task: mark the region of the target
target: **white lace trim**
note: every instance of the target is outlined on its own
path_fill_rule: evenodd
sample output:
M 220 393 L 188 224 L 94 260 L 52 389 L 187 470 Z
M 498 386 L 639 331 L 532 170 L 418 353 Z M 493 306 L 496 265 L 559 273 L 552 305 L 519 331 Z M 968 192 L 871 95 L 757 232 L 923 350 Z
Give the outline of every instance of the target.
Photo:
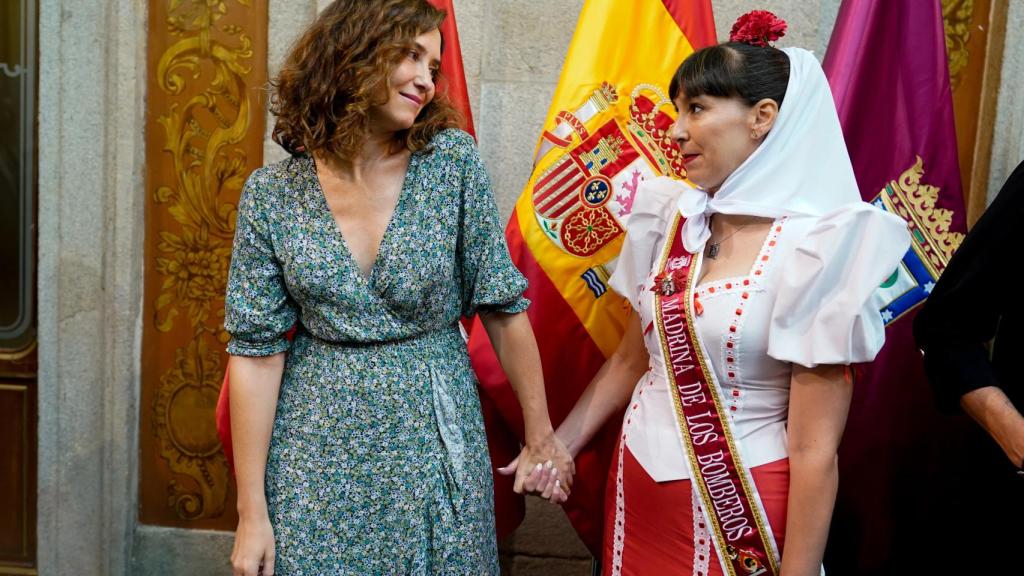
M 622 570 L 622 561 L 625 535 L 624 524 L 625 515 L 623 479 L 623 468 L 624 450 L 626 442 L 625 425 L 620 438 L 616 470 L 616 502 L 612 557 L 611 576 L 621 576 Z
M 706 525 L 698 493 L 691 481 L 691 491 L 693 523 L 693 537 L 694 547 L 693 570 L 693 576 L 708 576 L 709 572 L 709 568 L 711 544 L 711 535 Z

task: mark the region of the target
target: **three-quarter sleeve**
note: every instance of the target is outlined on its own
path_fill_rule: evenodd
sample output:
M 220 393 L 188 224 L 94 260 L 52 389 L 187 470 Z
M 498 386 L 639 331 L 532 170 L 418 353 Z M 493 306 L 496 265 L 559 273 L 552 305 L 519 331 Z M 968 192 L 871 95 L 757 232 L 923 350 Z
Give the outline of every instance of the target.
M 471 136 L 464 132 L 453 130 L 447 133 L 453 141 L 453 160 L 461 166 L 462 207 L 458 257 L 461 268 L 461 285 L 462 315 L 469 316 L 479 311 L 514 314 L 525 311 L 531 302 L 522 295 L 527 287 L 527 280 L 513 264 L 499 218 L 489 178 Z
M 1018 229 L 1024 221 L 1024 167 L 1022 163 L 1012 174 L 997 197 L 972 229 L 948 264 L 914 322 L 914 333 L 917 344 L 924 353 L 925 370 L 940 407 L 947 411 L 956 412 L 963 395 L 980 388 L 1005 384 L 1000 382 L 990 360 L 986 345 L 1001 328 L 1000 323 L 1016 299 L 1016 283 L 1009 279 L 1020 243 Z
M 880 309 L 882 302 L 878 287 L 894 272 L 909 246 L 910 238 L 904 222 L 899 218 L 866 204 L 854 204 L 833 213 L 820 217 L 784 264 L 770 318 L 768 355 L 778 360 L 813 367 L 826 364 L 842 365 L 872 361 L 885 342 L 885 331 Z
M 288 350 L 290 344 L 284 334 L 296 323 L 297 307 L 287 291 L 280 262 L 276 258 L 271 236 L 269 215 L 272 203 L 268 201 L 268 183 L 259 169 L 248 178 L 239 202 L 234 242 L 225 300 L 225 328 L 231 337 L 226 349 L 229 354 L 239 356 L 268 356 Z

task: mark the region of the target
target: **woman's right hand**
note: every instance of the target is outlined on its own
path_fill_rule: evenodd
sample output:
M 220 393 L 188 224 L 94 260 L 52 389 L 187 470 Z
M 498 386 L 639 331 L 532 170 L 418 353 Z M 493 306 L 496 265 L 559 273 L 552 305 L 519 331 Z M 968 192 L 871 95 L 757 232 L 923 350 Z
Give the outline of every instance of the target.
M 271 576 L 275 575 L 274 564 L 275 544 L 273 530 L 268 516 L 265 512 L 255 517 L 240 516 L 238 527 L 236 531 L 234 546 L 231 557 L 233 576 Z
M 507 465 L 496 470 L 503 475 L 514 475 L 516 479 L 514 490 L 517 494 L 533 494 L 554 504 L 562 504 L 567 500 L 575 471 L 573 457 L 559 438 L 552 433 L 548 442 L 551 446 L 546 450 L 552 454 L 543 453 L 543 449 L 528 445 L 523 446 L 520 454 Z M 546 462 L 541 462 L 550 455 Z

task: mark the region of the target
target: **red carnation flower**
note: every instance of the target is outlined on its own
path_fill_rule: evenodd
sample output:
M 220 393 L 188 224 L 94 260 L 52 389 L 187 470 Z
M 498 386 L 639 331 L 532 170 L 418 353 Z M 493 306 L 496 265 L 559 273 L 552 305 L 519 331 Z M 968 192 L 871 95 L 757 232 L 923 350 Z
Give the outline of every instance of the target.
M 784 36 L 787 29 L 787 23 L 770 12 L 765 10 L 754 10 L 739 17 L 730 32 L 730 41 L 745 43 L 750 45 L 764 47 Z

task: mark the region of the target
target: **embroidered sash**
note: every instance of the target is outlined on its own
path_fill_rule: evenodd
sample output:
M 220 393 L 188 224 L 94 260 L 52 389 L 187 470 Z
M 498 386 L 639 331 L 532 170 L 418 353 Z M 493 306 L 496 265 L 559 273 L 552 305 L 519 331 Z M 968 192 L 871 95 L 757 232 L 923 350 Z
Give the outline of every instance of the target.
M 688 303 L 695 281 L 693 273 L 694 256 L 683 248 L 681 217 L 676 214 L 659 266 L 654 288 L 655 324 L 661 344 L 681 437 L 687 452 L 693 485 L 698 488 L 704 512 L 725 573 L 731 576 L 776 576 L 779 572 L 779 554 L 750 474 L 741 462 L 740 453 L 713 372 L 706 364 Z

